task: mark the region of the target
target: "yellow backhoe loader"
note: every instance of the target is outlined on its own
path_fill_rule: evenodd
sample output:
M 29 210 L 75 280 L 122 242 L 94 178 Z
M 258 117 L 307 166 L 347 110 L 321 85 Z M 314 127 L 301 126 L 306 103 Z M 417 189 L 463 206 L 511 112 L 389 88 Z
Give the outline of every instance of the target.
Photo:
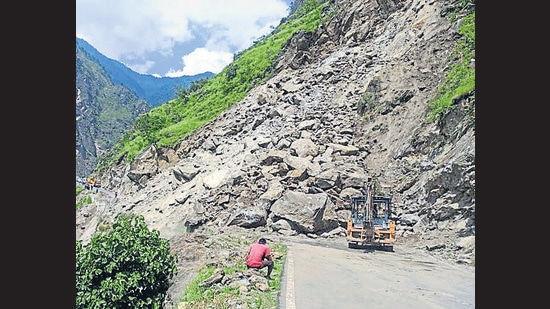
M 347 238 L 349 248 L 356 248 L 362 246 L 371 246 L 386 247 L 389 251 L 393 251 L 393 245 L 395 241 L 395 222 L 390 219 L 391 211 L 391 197 L 378 195 L 374 195 L 374 185 L 369 177 L 366 188 L 367 195 L 357 195 L 351 196 L 351 213 L 347 223 Z
M 93 177 L 94 176 L 91 176 L 87 178 L 87 184 L 88 184 L 90 188 L 97 188 L 101 187 L 101 182 Z

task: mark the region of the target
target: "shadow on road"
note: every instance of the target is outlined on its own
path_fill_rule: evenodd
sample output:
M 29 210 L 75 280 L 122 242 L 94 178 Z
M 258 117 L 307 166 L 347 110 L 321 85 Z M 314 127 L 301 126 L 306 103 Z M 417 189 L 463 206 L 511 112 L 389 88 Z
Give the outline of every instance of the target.
M 347 248 L 354 249 L 359 249 L 364 250 L 365 253 L 372 253 L 376 251 L 393 252 L 394 252 L 393 247 L 394 246 L 388 245 L 379 245 L 367 244 L 363 245 L 350 243 Z

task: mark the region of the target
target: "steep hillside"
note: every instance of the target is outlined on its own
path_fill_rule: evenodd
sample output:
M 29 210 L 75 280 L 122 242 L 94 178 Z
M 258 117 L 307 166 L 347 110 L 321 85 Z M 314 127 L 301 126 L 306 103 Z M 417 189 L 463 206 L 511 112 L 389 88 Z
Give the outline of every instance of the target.
M 193 82 L 210 78 L 215 75 L 211 72 L 206 72 L 192 76 L 170 77 L 157 77 L 145 74 L 140 74 L 131 70 L 123 64 L 115 60 L 109 58 L 103 55 L 87 42 L 80 38 L 76 38 L 76 45 L 83 50 L 102 67 L 115 85 L 122 85 L 130 89 L 140 98 L 145 100 L 153 107 L 158 106 L 176 97 L 177 92 L 180 87 L 184 89 L 188 88 Z
M 150 106 L 143 100 L 138 98 L 131 90 L 123 86 L 113 84 L 103 69 L 83 49 L 76 47 L 76 176 L 81 177 L 86 177 L 94 170 L 98 158 L 102 152 L 112 147 L 115 143 L 130 126 L 137 116 L 149 110 Z
M 120 211 L 144 215 L 149 226 L 169 240 L 182 261 L 180 271 L 170 292 L 171 301 L 176 302 L 194 269 L 212 260 L 223 259 L 213 245 L 217 236 L 224 233 L 317 239 L 345 237 L 344 226 L 350 211 L 349 196 L 363 192 L 367 177 L 375 179 L 377 192 L 391 195 L 398 232 L 396 246 L 409 245 L 427 250 L 434 254 L 460 263 L 475 264 L 475 89 L 452 99 L 452 105 L 431 122 L 432 102 L 436 101 L 455 64 L 461 61 L 455 52 L 464 36 L 459 31 L 464 20 L 474 9 L 472 1 L 420 0 L 336 0 L 324 11 L 330 18 L 315 31 L 298 33 L 286 44 L 275 65 L 275 74 L 211 122 L 201 127 L 174 147 L 158 149 L 153 145 L 132 162 L 121 162 L 102 176 L 107 190 L 98 194 L 94 202 L 77 211 L 76 238 L 88 242 L 101 224 L 109 223 Z M 466 60 L 473 67 L 474 59 Z

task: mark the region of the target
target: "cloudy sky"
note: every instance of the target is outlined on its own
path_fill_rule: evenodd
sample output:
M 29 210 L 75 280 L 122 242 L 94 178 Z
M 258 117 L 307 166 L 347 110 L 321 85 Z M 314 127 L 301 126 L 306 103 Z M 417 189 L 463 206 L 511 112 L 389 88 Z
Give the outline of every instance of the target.
M 184 75 L 194 75 L 208 71 L 218 73 L 233 60 L 233 54 L 252 46 L 254 40 L 271 32 L 289 12 L 292 0 L 113 0 L 76 0 L 76 37 L 84 39 L 101 53 L 109 58 L 119 61 L 138 73 L 174 77 Z

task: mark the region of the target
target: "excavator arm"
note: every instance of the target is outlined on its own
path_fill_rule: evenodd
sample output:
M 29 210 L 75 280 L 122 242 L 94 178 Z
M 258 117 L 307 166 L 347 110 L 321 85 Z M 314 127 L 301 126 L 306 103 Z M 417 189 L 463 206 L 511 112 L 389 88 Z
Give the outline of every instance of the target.
M 349 247 L 369 245 L 386 246 L 392 246 L 395 241 L 395 222 L 390 219 L 391 209 L 391 197 L 378 195 L 374 195 L 374 185 L 369 177 L 366 188 L 367 194 L 351 196 L 351 214 L 347 223 L 347 239 Z

